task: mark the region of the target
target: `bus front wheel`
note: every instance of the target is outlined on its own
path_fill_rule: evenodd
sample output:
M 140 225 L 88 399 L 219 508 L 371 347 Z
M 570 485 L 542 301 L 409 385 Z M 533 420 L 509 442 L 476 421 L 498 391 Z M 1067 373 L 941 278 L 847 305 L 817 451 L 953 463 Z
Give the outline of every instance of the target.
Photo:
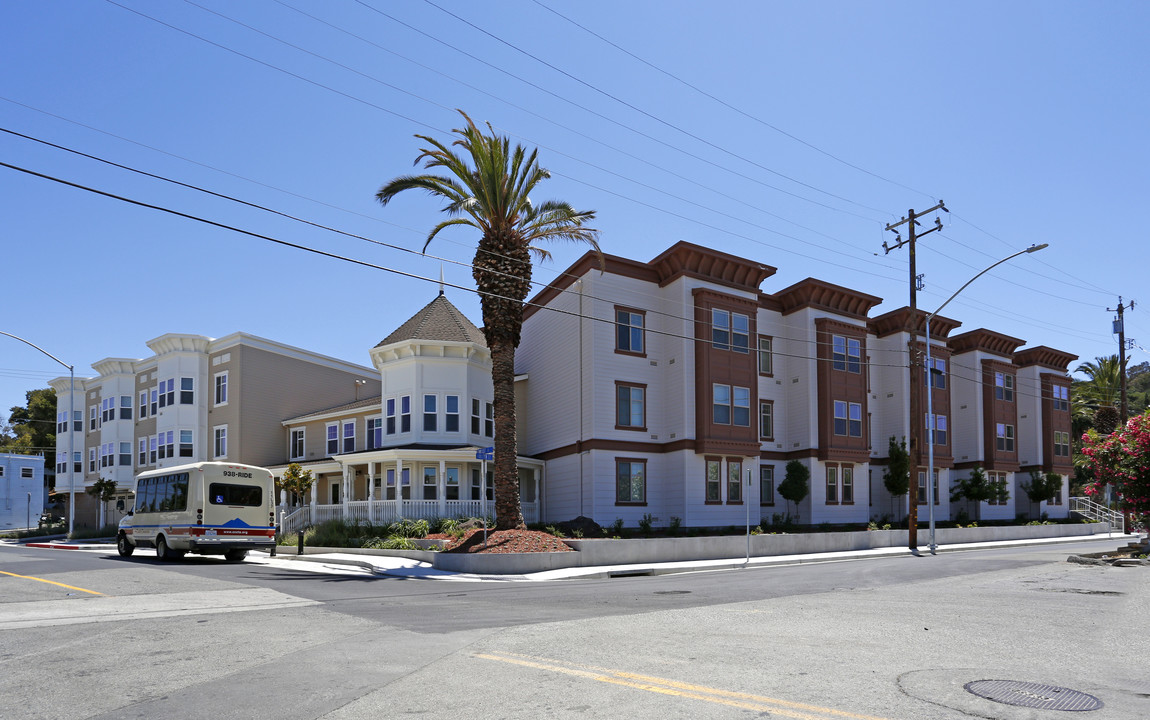
M 239 562 L 244 560 L 247 555 L 247 550 L 237 549 L 226 551 L 224 556 L 226 561 L 231 562 Z
M 118 554 L 122 557 L 128 557 L 133 554 L 135 547 L 127 539 L 125 533 L 120 533 L 117 539 L 117 548 Z

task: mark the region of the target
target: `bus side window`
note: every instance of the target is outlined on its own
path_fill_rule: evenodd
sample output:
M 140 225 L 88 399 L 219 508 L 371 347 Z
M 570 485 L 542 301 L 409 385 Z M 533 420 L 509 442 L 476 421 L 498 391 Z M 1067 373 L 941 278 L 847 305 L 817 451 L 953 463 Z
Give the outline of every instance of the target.
M 187 511 L 188 487 L 188 473 L 182 473 L 174 477 L 173 488 L 172 510 L 177 511 Z

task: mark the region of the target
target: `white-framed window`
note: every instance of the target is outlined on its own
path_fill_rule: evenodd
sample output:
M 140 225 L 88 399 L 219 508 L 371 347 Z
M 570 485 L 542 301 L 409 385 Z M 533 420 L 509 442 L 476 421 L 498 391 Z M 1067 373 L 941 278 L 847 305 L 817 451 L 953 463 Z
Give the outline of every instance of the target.
M 490 438 L 494 438 L 494 424 L 493 403 L 485 403 L 484 435 Z
M 229 371 L 224 371 L 214 375 L 214 404 L 218 406 L 228 404 L 228 389 Z
M 948 420 L 946 415 L 935 415 L 935 421 L 933 431 L 934 445 L 947 445 Z M 931 414 L 924 415 L 925 421 L 925 428 L 928 434 L 932 432 Z
M 162 408 L 175 405 L 175 400 L 174 379 L 168 379 L 159 381 L 159 407 Z
M 162 456 L 166 451 L 166 457 L 171 458 L 175 457 L 175 435 L 174 431 L 167 431 L 158 435 L 162 436 L 161 447 Z
M 213 456 L 216 458 L 226 458 L 228 450 L 227 447 L 227 437 L 228 425 L 222 425 L 213 427 Z
M 110 397 L 101 399 L 101 420 L 103 424 L 115 420 L 116 408 L 114 397 Z
M 999 400 L 1013 401 L 1014 397 L 1014 376 L 1010 374 L 999 372 L 995 372 L 995 398 Z
M 918 470 L 918 499 L 917 501 L 919 505 L 924 505 L 928 504 L 928 491 L 926 479 L 927 475 L 926 470 Z M 940 504 L 939 491 L 939 469 L 935 468 L 933 475 L 933 481 L 934 505 Z
M 758 335 L 758 373 L 761 375 L 773 375 L 773 338 L 768 336 Z
M 407 433 L 411 431 L 411 400 L 410 396 L 401 396 L 400 401 L 400 433 Z
M 845 401 L 836 401 L 833 402 L 833 431 L 835 435 L 843 436 L 847 436 L 847 417 L 848 411 L 847 407 L 848 403 Z
M 148 465 L 148 442 L 147 438 L 140 438 L 138 442 L 138 465 L 142 467 Z
M 1059 457 L 1070 457 L 1070 433 L 1063 431 L 1054 431 L 1054 456 Z
M 775 502 L 774 475 L 774 465 L 762 465 L 760 468 L 760 505 L 773 506 Z
M 742 475 L 742 463 L 741 459 L 727 459 L 727 503 L 742 503 L 742 488 L 743 484 Z
M 393 398 L 387 398 L 385 405 L 385 429 L 387 435 L 395 435 L 397 430 L 396 419 L 396 400 Z
M 1000 451 L 1013 452 L 1015 448 L 1015 426 L 1008 424 L 998 423 L 996 426 L 996 449 Z
M 644 330 L 645 316 L 642 312 L 626 308 L 615 307 L 616 321 L 616 352 L 623 353 L 641 355 L 645 354 Z
M 854 504 L 853 474 L 853 465 L 849 464 L 843 464 L 840 466 L 841 484 L 841 502 L 844 504 Z
M 480 468 L 474 466 L 471 471 L 470 499 L 474 501 L 481 500 L 481 495 L 483 492 L 483 486 L 485 483 L 486 489 L 486 498 L 489 503 L 494 500 L 494 475 L 493 470 L 489 469 L 486 474 L 486 481 L 484 484 L 480 479 L 481 473 Z
M 355 451 L 355 443 L 356 425 L 354 420 L 348 420 L 343 422 L 342 441 L 342 453 L 350 453 Z
M 139 393 L 139 418 L 144 419 L 148 417 L 148 394 L 146 390 Z
M 460 397 L 457 395 L 445 395 L 445 432 L 458 433 L 460 430 Z
M 721 459 L 717 459 L 707 458 L 705 468 L 705 503 L 711 504 L 720 503 L 722 500 L 722 463 Z
M 133 398 L 129 395 L 124 395 L 120 397 L 119 419 L 124 420 L 131 420 L 133 412 Z
M 712 345 L 715 349 L 725 350 L 730 349 L 730 340 L 731 322 L 730 311 L 714 308 L 711 310 L 711 323 Z
M 438 499 L 437 495 L 438 483 L 438 466 L 424 466 L 423 470 L 422 491 L 422 500 L 434 500 Z
M 326 426 L 326 452 L 329 457 L 339 453 L 339 427 L 338 423 L 328 423 Z
M 616 505 L 646 504 L 646 460 L 630 458 L 616 458 Z
M 646 426 L 645 417 L 645 385 L 627 384 L 616 381 L 616 427 L 621 429 L 644 430 Z
M 99 425 L 99 411 L 97 406 L 94 405 L 89 407 L 89 430 L 94 431 L 98 429 Z
M 305 458 L 305 448 L 306 428 L 298 428 L 290 430 L 289 455 L 289 459 L 297 460 Z
M 149 464 L 154 466 L 157 462 L 158 452 L 158 436 L 154 435 L 149 437 Z
M 382 446 L 383 430 L 383 418 L 378 416 L 367 419 L 366 437 L 368 450 L 380 448 Z
M 179 457 L 194 457 L 193 431 L 188 429 L 183 429 L 179 431 L 180 435 Z
M 1069 411 L 1069 388 L 1065 386 L 1055 385 L 1053 388 L 1053 409 L 1057 411 Z
M 826 504 L 838 504 L 839 500 L 839 467 L 829 463 L 826 468 L 826 483 L 825 500 Z
M 771 440 L 774 438 L 773 425 L 773 401 L 765 400 L 760 400 L 759 404 L 760 406 L 759 431 L 760 440 Z
M 89 472 L 96 472 L 98 467 L 97 452 L 97 448 L 91 447 L 93 448 L 88 448 L 89 466 Z
M 832 335 L 832 366 L 834 370 L 846 371 L 857 374 L 861 372 L 861 341 L 856 338 L 848 338 L 844 336 Z
M 923 383 L 937 389 L 946 389 L 946 359 L 931 358 L 930 364 L 926 368 L 927 372 Z
M 731 424 L 731 387 L 728 385 L 716 383 L 713 386 L 713 423 L 718 424 L 727 425 Z
M 732 425 L 742 427 L 749 427 L 750 423 L 750 389 L 745 387 L 733 386 L 732 389 L 733 405 L 732 410 Z
M 67 426 L 68 416 L 67 411 L 57 412 L 56 429 L 57 434 L 64 434 L 67 430 Z
M 150 391 L 150 403 L 149 414 L 154 417 L 157 413 L 158 399 L 158 389 L 153 387 Z
M 749 317 L 741 313 L 731 313 L 731 342 L 733 351 L 743 353 L 748 353 L 750 349 L 750 330 Z
M 437 432 L 437 420 L 438 416 L 437 409 L 437 396 L 433 394 L 425 394 L 423 397 L 423 428 L 424 432 Z
M 100 447 L 101 448 L 100 467 L 102 468 L 114 466 L 114 460 L 115 448 L 114 443 L 102 443 Z
M 445 499 L 451 501 L 460 499 L 460 469 L 457 467 L 445 467 Z
M 471 433 L 474 435 L 480 435 L 482 428 L 482 418 L 481 411 L 482 405 L 480 400 L 476 398 L 472 398 L 471 403 Z
M 180 404 L 187 405 L 194 404 L 194 379 L 189 377 L 182 377 L 180 380 L 181 384 L 180 389 Z
M 132 446 L 131 442 L 119 442 L 119 465 L 130 467 L 132 466 Z

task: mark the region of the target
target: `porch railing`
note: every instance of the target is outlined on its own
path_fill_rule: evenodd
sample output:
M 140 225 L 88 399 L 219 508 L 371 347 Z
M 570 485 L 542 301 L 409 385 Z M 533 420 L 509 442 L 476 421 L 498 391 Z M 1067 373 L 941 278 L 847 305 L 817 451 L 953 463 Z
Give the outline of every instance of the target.
M 1076 513 L 1097 522 L 1107 522 L 1111 529 L 1125 535 L 1125 515 L 1119 511 L 1113 510 L 1086 497 L 1070 497 L 1069 502 L 1069 512 Z

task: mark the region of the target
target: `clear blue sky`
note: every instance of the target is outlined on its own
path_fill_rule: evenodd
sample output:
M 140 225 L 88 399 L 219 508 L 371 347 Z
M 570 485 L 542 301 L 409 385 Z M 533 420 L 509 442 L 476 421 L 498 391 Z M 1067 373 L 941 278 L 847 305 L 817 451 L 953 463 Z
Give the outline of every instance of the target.
M 412 170 L 420 133 L 449 139 L 457 107 L 534 147 L 554 176 L 539 195 L 596 211 L 604 251 L 645 261 L 682 239 L 777 266 L 762 288 L 771 293 L 810 276 L 883 297 L 878 314 L 908 303 L 907 252 L 882 253 L 885 224 L 946 199 L 945 230 L 920 241 L 921 307 L 931 311 L 979 269 L 1035 242 L 1051 247 L 1002 266 L 967 290 L 943 313 L 964 323 L 957 332 L 984 327 L 1090 359 L 1118 351 L 1107 308 L 1142 296 L 1148 255 L 1143 213 L 1147 198 L 1150 4 L 1138 2 L 560 2 L 553 0 L 394 2 L 60 0 L 0 4 L 0 127 L 403 248 L 420 249 L 441 205 L 415 193 L 381 209 L 372 196 L 383 182 Z M 91 363 L 107 357 L 147 357 L 146 341 L 169 331 L 221 336 L 240 330 L 367 365 L 369 349 L 436 294 L 436 284 L 348 264 L 114 200 L 0 167 L 1 330 L 27 338 L 91 376 Z M 429 249 L 435 260 L 342 236 L 0 133 L 0 160 L 101 190 L 432 279 L 469 287 L 475 237 L 461 230 L 444 234 Z M 23 403 L 23 392 L 67 372 L 30 348 L 0 336 L 0 409 Z M 558 245 L 534 277 L 547 282 L 585 250 Z M 1127 334 L 1150 348 L 1150 306 L 1128 314 Z M 475 295 L 449 288 L 448 297 L 479 324 Z M 1135 348 L 1132 363 L 1150 359 Z

